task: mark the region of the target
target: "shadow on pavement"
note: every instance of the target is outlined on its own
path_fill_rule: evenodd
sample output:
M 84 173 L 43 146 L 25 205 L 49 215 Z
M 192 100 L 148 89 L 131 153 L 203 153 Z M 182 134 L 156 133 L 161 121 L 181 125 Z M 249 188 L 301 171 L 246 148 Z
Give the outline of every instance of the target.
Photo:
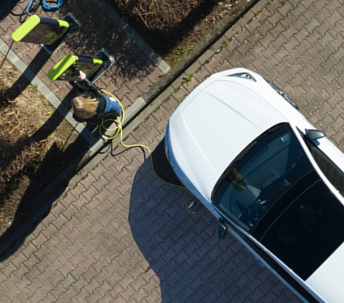
M 75 35 L 66 41 L 66 45 L 77 55 L 90 56 L 94 56 L 101 48 L 105 48 L 106 51 L 115 58 L 116 62 L 107 75 L 115 80 L 118 77 L 125 80 L 130 80 L 136 78 L 142 79 L 153 71 L 155 66 L 151 62 L 134 42 L 120 29 L 116 25 L 105 12 L 101 10 L 95 2 L 91 0 L 66 0 L 57 12 L 61 18 L 71 12 L 82 25 Z
M 194 215 L 189 214 L 184 205 L 184 190 L 167 185 L 156 179 L 152 171 L 149 158 L 147 159 L 137 172 L 132 186 L 129 214 L 129 222 L 133 237 L 144 257 L 149 263 L 150 267 L 159 278 L 162 302 L 229 302 L 227 298 L 235 299 L 233 293 L 251 293 L 247 285 L 241 290 L 237 283 L 244 272 L 250 269 L 246 266 L 251 265 L 251 270 L 256 273 L 265 270 L 255 263 L 254 259 L 242 245 L 229 234 L 222 242 L 218 240 L 216 234 L 217 223 L 214 217 L 203 207 Z M 163 143 L 160 143 L 153 153 L 156 171 L 160 173 L 163 178 L 173 182 L 176 178 L 165 157 Z M 189 195 L 188 202 L 192 199 Z
M 21 199 L 13 219 L 10 227 L 0 236 L 0 262 L 5 260 L 17 251 L 25 240 L 43 219 L 48 215 L 55 200 L 55 197 L 59 197 L 64 191 L 69 181 L 74 175 L 79 164 L 89 147 L 88 143 L 80 133 L 75 141 L 69 145 L 62 153 L 55 143 L 46 154 L 38 169 L 35 171 L 27 174 L 30 183 Z M 30 138 L 31 141 L 38 141 L 43 140 L 49 136 L 58 126 L 64 118 L 57 109 L 50 117 Z M 66 98 L 77 93 L 73 89 Z M 62 173 L 64 178 L 58 178 Z M 47 192 L 47 188 L 52 190 Z
M 17 80 L 4 94 L 4 98 L 6 98 L 9 100 L 13 100 L 19 96 L 31 82 L 35 77 L 48 60 L 49 60 L 50 56 L 45 50 L 46 49 L 41 48 L 41 49 L 25 70 Z
M 116 62 L 107 75 L 115 81 L 119 77 L 121 82 L 116 84 L 121 84 L 126 80 L 130 80 L 136 78 L 142 79 L 153 71 L 155 67 L 136 44 L 120 29 L 116 25 L 107 14 L 98 7 L 93 0 L 65 0 L 62 6 L 50 13 L 49 17 L 55 19 L 62 19 L 67 13 L 72 13 L 77 20 L 81 23 L 81 28 L 71 37 L 65 41 L 66 45 L 62 47 L 69 53 L 81 56 L 94 56 L 97 52 L 103 48 L 111 55 L 115 58 Z M 26 10 L 18 9 L 18 1 L 14 1 L 7 0 L 4 6 L 0 5 L 0 21 L 4 19 L 9 15 L 18 22 L 17 27 L 28 17 Z M 41 16 L 46 16 L 41 4 L 36 1 L 32 8 L 36 15 Z
M 12 11 L 19 1 L 20 0 L 2 0 L 0 10 L 0 21 L 1 21 Z

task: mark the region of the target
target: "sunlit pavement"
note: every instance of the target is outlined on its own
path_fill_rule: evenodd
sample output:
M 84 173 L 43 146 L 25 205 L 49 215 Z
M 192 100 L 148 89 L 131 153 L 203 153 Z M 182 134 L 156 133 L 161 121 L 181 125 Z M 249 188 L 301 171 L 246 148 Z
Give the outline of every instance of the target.
M 132 149 L 118 154 L 124 148 L 118 148 L 103 160 L 81 181 L 63 197 L 16 251 L 0 264 L 1 272 L 1 302 L 187 302 L 300 302 L 297 298 L 267 270 L 259 265 L 246 249 L 229 234 L 221 243 L 216 236 L 216 221 L 206 209 L 202 208 L 194 215 L 189 214 L 184 205 L 184 191 L 163 183 L 155 177 L 149 161 L 140 149 Z M 165 167 L 160 173 L 166 178 L 172 177 L 172 173 L 166 164 L 162 142 L 168 118 L 181 101 L 200 83 L 212 73 L 235 67 L 243 67 L 254 70 L 283 89 L 299 106 L 301 111 L 316 127 L 325 132 L 330 139 L 343 150 L 344 109 L 343 62 L 344 7 L 342 1 L 273 1 L 258 11 L 252 10 L 241 29 L 238 25 L 219 39 L 218 48 L 212 49 L 196 62 L 184 75 L 192 74 L 191 81 L 182 85 L 182 77 L 169 88 L 169 95 L 125 140 L 126 144 L 140 143 L 149 146 L 153 152 L 156 167 Z

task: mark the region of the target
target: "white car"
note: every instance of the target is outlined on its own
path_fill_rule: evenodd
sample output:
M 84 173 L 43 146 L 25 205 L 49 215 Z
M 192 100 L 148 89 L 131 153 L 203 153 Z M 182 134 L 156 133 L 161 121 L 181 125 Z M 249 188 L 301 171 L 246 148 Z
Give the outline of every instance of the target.
M 268 268 L 298 295 L 300 299 L 306 302 L 344 302 L 344 155 L 326 138 L 324 133 L 315 129 L 298 110 L 296 105 L 286 94 L 254 72 L 241 68 L 214 74 L 195 89 L 180 105 L 170 118 L 166 131 L 165 142 L 166 155 L 177 176 L 184 185 L 218 220 L 218 234 L 221 239 L 228 229 L 249 249 L 262 264 Z

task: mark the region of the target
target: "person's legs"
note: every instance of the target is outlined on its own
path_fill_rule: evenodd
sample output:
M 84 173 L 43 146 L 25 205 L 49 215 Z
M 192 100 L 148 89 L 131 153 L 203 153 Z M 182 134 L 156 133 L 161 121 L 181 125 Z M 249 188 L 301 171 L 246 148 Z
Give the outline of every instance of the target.
M 107 104 L 105 109 L 104 114 L 111 113 L 117 116 L 121 115 L 121 111 L 122 112 L 120 104 L 112 98 L 106 97 Z

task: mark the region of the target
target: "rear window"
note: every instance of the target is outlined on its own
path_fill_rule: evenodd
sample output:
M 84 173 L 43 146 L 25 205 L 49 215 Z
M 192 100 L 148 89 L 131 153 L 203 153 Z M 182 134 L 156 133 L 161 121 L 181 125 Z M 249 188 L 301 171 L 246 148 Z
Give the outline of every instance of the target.
M 230 219 L 253 236 L 303 279 L 307 279 L 332 253 L 344 240 L 344 207 L 333 194 L 317 173 L 305 153 L 298 139 L 288 124 L 280 124 L 270 129 L 251 143 L 228 168 L 221 177 L 214 189 L 212 203 Z M 334 171 L 327 160 L 321 154 L 323 163 L 322 167 L 327 169 L 328 176 Z M 342 179 L 332 178 L 332 182 L 341 183 Z M 340 189 L 344 185 L 337 185 Z M 311 154 L 315 155 L 316 149 Z
M 320 178 L 305 189 L 286 209 L 279 214 L 272 210 L 271 216 L 276 218 L 260 237 L 258 240 L 294 271 L 303 279 L 307 279 L 332 253 L 344 240 L 344 211 L 343 207 L 330 191 Z M 258 229 L 254 232 L 253 236 L 258 236 Z

